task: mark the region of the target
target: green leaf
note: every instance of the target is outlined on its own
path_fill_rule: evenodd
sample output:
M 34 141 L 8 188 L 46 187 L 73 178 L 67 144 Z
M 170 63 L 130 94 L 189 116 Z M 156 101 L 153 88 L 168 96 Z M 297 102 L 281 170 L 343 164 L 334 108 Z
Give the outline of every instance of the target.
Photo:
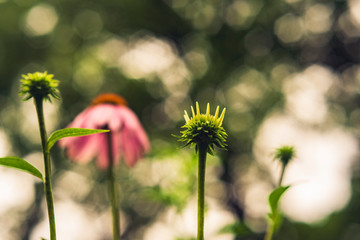
M 281 186 L 275 189 L 270 193 L 269 198 L 269 204 L 271 211 L 272 214 L 270 215 L 273 215 L 277 213 L 279 202 L 281 198 L 281 197 L 290 186 L 290 185 L 288 186 Z
M 110 132 L 109 131 L 109 130 L 92 129 L 76 128 L 67 128 L 63 129 L 57 130 L 56 131 L 52 133 L 48 139 L 46 146 L 47 151 L 49 151 L 56 142 L 57 141 L 63 138 L 68 137 L 84 136 L 93 134 L 98 133 Z
M 276 213 L 279 206 L 279 202 L 281 197 L 285 192 L 285 191 L 289 189 L 290 186 L 281 186 L 277 188 L 276 188 L 270 193 L 269 198 L 269 203 L 271 211 L 272 214 Z
M 274 232 L 277 232 L 282 224 L 283 218 L 282 214 L 279 211 L 279 203 L 282 196 L 287 190 L 290 186 L 291 185 L 287 186 L 281 186 L 275 189 L 270 193 L 269 198 L 269 204 L 271 211 L 268 215 L 268 218 L 271 223 Z
M 23 159 L 18 157 L 2 157 L 4 158 L 0 158 L 0 165 L 2 165 L 8 167 L 17 169 L 31 174 L 39 178 L 43 181 L 43 177 L 40 171 L 32 165 Z
M 239 221 L 236 222 L 231 224 L 226 225 L 220 229 L 218 233 L 221 234 L 225 234 L 229 233 L 233 234 L 237 237 L 239 237 L 248 236 L 254 234 L 250 228 L 243 222 Z

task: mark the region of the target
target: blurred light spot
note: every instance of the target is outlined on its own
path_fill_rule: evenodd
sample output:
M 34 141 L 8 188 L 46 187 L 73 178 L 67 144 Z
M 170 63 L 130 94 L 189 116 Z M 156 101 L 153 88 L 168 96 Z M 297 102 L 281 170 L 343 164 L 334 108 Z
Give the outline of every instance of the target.
M 58 194 L 62 196 L 68 196 L 81 202 L 86 197 L 87 197 L 91 190 L 93 186 L 93 182 L 89 179 L 75 172 L 71 171 L 64 171 L 59 178 L 56 183 L 56 188 L 57 194 Z
M 359 28 L 360 22 L 360 0 L 349 0 L 348 3 L 351 16 L 351 17 L 358 26 Z
M 183 118 L 183 112 L 179 106 L 184 99 L 182 98 L 177 98 L 173 96 L 166 98 L 164 105 L 164 109 L 169 118 L 173 120 L 175 122 L 177 122 Z
M 33 101 L 26 101 L 21 103 L 20 108 L 22 119 L 21 117 L 21 122 L 17 123 L 20 125 L 19 129 L 24 136 L 32 143 L 40 144 L 41 140 L 39 134 L 38 121 L 35 106 Z M 44 102 L 44 115 L 46 126 L 48 132 L 52 132 L 58 124 L 59 116 L 59 101 L 55 100 L 51 102 L 47 101 Z M 14 112 L 11 114 L 19 115 L 18 110 L 13 109 Z
M 76 69 L 74 73 L 74 80 L 75 88 L 81 93 L 86 96 L 92 96 L 98 92 L 102 85 L 104 81 L 103 77 L 104 78 L 102 69 L 99 63 L 91 58 L 86 58 L 85 56 L 85 59 L 81 60 L 77 65 Z
M 184 57 L 192 73 L 194 74 L 195 78 L 200 78 L 207 72 L 209 63 L 209 59 L 206 52 L 200 49 L 194 49 L 194 50 L 187 52 Z
M 343 37 L 351 38 L 360 36 L 360 27 L 354 19 L 349 12 L 346 12 L 341 14 L 337 23 L 338 23 L 339 28 L 343 34 L 345 36 Z
M 131 43 L 128 50 L 125 54 L 120 57 L 119 62 L 124 72 L 128 77 L 137 79 L 150 77 L 150 76 L 161 72 L 169 68 L 176 60 L 176 56 L 171 46 L 165 41 L 154 38 L 143 38 L 145 39 L 140 39 Z
M 183 60 L 179 57 L 170 42 L 149 36 L 140 37 L 136 36 L 127 41 L 117 38 L 110 38 L 97 47 L 97 57 L 109 67 L 116 67 L 127 77 L 131 79 L 145 79 L 149 81 L 159 81 L 162 87 L 149 89 L 150 93 L 164 97 L 167 95 L 174 95 L 178 98 L 182 96 L 183 100 L 187 95 L 190 85 L 190 80 L 192 76 Z M 201 64 L 204 58 L 197 57 L 196 61 L 197 64 Z M 205 65 L 206 61 L 202 63 Z
M 127 49 L 126 43 L 122 39 L 116 38 L 110 38 L 100 45 L 99 46 L 97 51 L 97 55 L 99 59 L 107 64 L 108 66 L 113 67 L 117 67 L 119 58 L 124 54 Z
M 159 219 L 145 231 L 144 240 L 163 239 L 190 238 L 196 236 L 196 211 L 197 201 L 194 199 L 190 200 L 186 209 L 179 214 L 175 209 L 170 209 L 158 218 Z M 229 234 L 225 234 L 219 235 L 219 230 L 226 225 L 234 222 L 235 220 L 231 213 L 221 208 L 221 206 L 213 200 L 207 197 L 206 202 L 208 206 L 205 218 L 204 237 L 208 240 L 229 240 L 233 239 L 233 235 Z
M 245 28 L 249 26 L 253 21 L 254 20 L 254 16 L 256 16 L 262 7 L 263 5 L 262 1 L 258 0 L 235 0 L 227 7 L 226 12 L 225 18 L 227 23 L 231 26 L 237 28 Z
M 69 200 L 63 200 L 61 201 L 57 201 L 53 204 L 56 206 L 56 223 L 57 237 L 60 239 L 66 239 L 89 240 L 96 240 L 101 239 L 102 236 L 101 231 L 103 226 L 99 225 L 97 220 L 100 216 L 93 212 L 88 209 L 85 210 L 84 207 L 77 204 Z M 45 237 L 45 238 L 49 239 L 49 230 L 47 217 L 36 226 L 31 235 L 30 240 L 37 240 Z M 106 230 L 110 231 L 110 227 Z M 44 208 L 46 206 L 43 204 Z
M 3 130 L 4 129 L 0 128 L 0 156 L 6 156 L 10 155 L 11 151 L 11 147 L 10 143 L 6 134 Z
M 144 186 L 149 186 L 160 185 L 161 188 L 167 188 L 171 187 L 175 182 L 184 181 L 184 173 L 185 169 L 184 163 L 187 161 L 191 161 L 191 156 L 186 152 L 180 156 L 176 155 L 172 155 L 159 158 L 158 156 L 157 161 L 151 161 L 143 162 L 143 164 L 138 167 L 134 169 L 138 181 Z M 170 169 L 177 169 L 177 171 L 173 171 Z
M 284 211 L 290 218 L 309 223 L 315 223 L 321 221 L 323 217 L 340 210 L 347 204 L 351 196 L 351 186 L 348 180 L 334 176 L 328 176 L 326 177 L 319 177 L 319 179 L 314 178 L 309 182 L 305 182 L 293 185 L 293 188 L 289 190 L 288 194 L 284 195 L 283 203 L 282 206 Z M 301 201 L 301 208 L 297 207 L 293 207 L 298 204 Z M 331 202 L 327 200 L 331 198 Z M 323 204 L 325 200 L 326 204 Z
M 360 93 L 360 66 L 358 65 L 354 65 L 347 68 L 343 71 L 341 76 L 342 80 L 342 84 L 341 86 L 345 91 L 346 92 L 351 95 L 358 94 Z
M 90 10 L 83 10 L 75 16 L 74 24 L 76 31 L 81 37 L 86 38 L 90 38 L 98 35 L 101 31 L 103 27 L 103 22 L 101 16 L 97 12 Z
M 349 200 L 351 195 L 351 168 L 358 153 L 356 139 L 345 130 L 339 127 L 335 128 L 318 130 L 311 128 L 306 128 L 301 124 L 293 120 L 290 116 L 278 114 L 274 114 L 266 119 L 260 128 L 259 132 L 254 145 L 254 152 L 257 161 L 268 169 L 272 176 L 274 182 L 277 182 L 280 174 L 280 164 L 275 164 L 271 155 L 276 147 L 286 144 L 295 146 L 297 151 L 296 159 L 288 165 L 284 178 L 284 184 L 293 184 L 291 191 L 287 192 L 283 201 L 284 211 L 288 216 L 297 221 L 303 221 L 309 223 L 319 222 L 334 212 L 340 210 L 345 207 Z
M 245 112 L 249 110 L 250 106 L 255 103 L 262 99 L 264 93 L 267 89 L 266 79 L 264 75 L 258 71 L 252 68 L 245 66 L 233 73 L 229 82 L 230 82 L 225 95 L 230 108 L 237 111 L 241 112 Z
M 311 32 L 317 34 L 325 33 L 326 32 L 331 28 L 332 24 L 332 10 L 329 6 L 322 4 L 315 4 L 306 10 L 305 16 L 304 19 L 305 27 Z
M 119 56 L 117 61 L 118 67 L 128 78 L 139 79 L 146 79 L 150 81 L 155 79 L 160 80 L 168 94 L 186 98 L 190 86 L 189 81 L 191 76 L 185 64 L 182 59 L 178 57 L 174 49 L 169 42 L 151 37 L 144 37 L 139 39 L 130 41 L 126 46 L 123 46 L 121 42 L 112 42 L 110 43 L 117 46 Z M 113 57 L 110 54 L 109 57 Z
M 204 29 L 208 27 L 212 24 L 214 24 L 214 20 L 216 15 L 216 11 L 213 5 L 205 1 L 192 1 L 187 5 L 185 9 L 185 15 L 187 18 L 192 20 L 192 23 L 196 29 Z
M 174 95 L 178 98 L 182 97 L 183 98 L 187 97 L 187 94 L 190 87 L 190 83 L 189 78 L 190 78 L 189 73 L 185 65 L 182 61 L 177 59 L 171 67 L 171 68 L 159 73 L 159 76 L 162 80 L 164 87 L 167 91 L 169 94 Z
M 280 40 L 285 43 L 293 43 L 299 41 L 303 36 L 304 28 L 302 19 L 292 14 L 287 14 L 283 16 L 276 20 L 275 25 L 275 33 Z
M 8 211 L 13 208 L 19 211 L 24 211 L 31 206 L 33 200 L 35 196 L 34 187 L 35 177 L 27 173 L 14 169 L 6 168 L 2 166 L 0 168 L 0 190 L 1 194 L 0 201 L 0 215 L 4 215 L 6 211 Z
M 266 205 L 269 192 L 271 192 L 271 185 L 269 184 L 263 183 L 259 183 L 254 180 L 255 181 L 246 186 L 244 203 L 246 211 L 249 216 L 257 218 L 261 218 L 267 214 L 268 210 L 267 205 Z
M 44 166 L 43 153 L 41 152 L 32 152 L 24 157 L 24 159 L 39 170 L 43 175 L 44 177 L 45 173 Z
M 24 25 L 25 29 L 25 33 L 30 36 L 39 36 L 48 34 L 52 32 L 57 23 L 58 19 L 58 17 L 56 11 L 51 5 L 47 4 L 39 4 L 29 10 L 25 17 L 25 23 Z
M 168 229 L 166 225 L 164 223 L 160 223 L 156 222 L 145 232 L 143 240 L 164 239 L 174 239 L 174 232 L 170 229 Z
M 335 77 L 331 71 L 324 67 L 315 65 L 308 68 L 302 73 L 297 74 L 286 81 L 284 86 L 284 90 L 286 97 L 286 103 L 287 109 L 295 115 L 300 120 L 310 123 L 322 123 L 327 118 L 328 108 L 325 94 L 332 85 L 335 79 Z
M 295 71 L 295 68 L 289 64 L 281 63 L 282 64 L 275 65 L 271 71 L 271 77 L 273 81 L 279 85 L 283 82 L 283 80 Z

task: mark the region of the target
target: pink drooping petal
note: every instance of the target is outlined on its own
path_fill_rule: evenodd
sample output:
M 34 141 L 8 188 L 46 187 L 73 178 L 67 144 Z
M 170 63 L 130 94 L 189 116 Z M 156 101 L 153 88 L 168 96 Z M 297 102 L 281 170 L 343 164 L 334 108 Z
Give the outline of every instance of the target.
M 100 105 L 92 106 L 87 117 L 89 120 L 89 124 L 93 127 L 101 128 L 102 127 L 106 126 L 110 129 L 113 130 L 117 130 L 121 128 L 122 122 L 123 119 L 116 116 L 117 111 L 121 107 L 109 104 L 102 104 Z
M 122 141 L 122 145 L 123 157 L 126 164 L 131 167 L 135 165 L 137 159 L 136 158 L 136 153 L 135 155 L 136 148 L 137 146 L 133 144 L 133 139 L 132 132 L 128 132 L 130 131 L 127 129 L 123 129 L 121 136 Z
M 104 143 L 102 146 L 99 146 L 99 152 L 97 158 L 97 166 L 101 169 L 105 169 L 107 168 L 109 164 L 108 155 L 108 150 L 107 143 L 105 140 Z
M 142 152 L 146 153 L 150 151 L 150 143 L 148 138 L 144 130 L 141 125 L 140 125 L 136 132 L 137 140 L 139 145 L 141 146 Z
M 128 108 L 123 106 L 121 109 L 121 112 L 119 111 L 121 115 L 121 116 L 124 120 L 124 125 L 126 125 L 126 129 L 127 128 L 130 130 L 137 131 L 138 129 L 142 129 L 141 123 L 139 121 L 136 115 L 133 111 Z
M 73 137 L 73 140 L 69 142 L 68 146 L 66 147 L 67 149 L 67 153 L 68 157 L 74 161 L 84 163 L 86 163 L 96 156 L 99 150 L 99 146 L 101 145 L 103 140 L 102 135 L 103 135 L 101 132 L 100 134 L 96 134 L 87 136 L 79 137 Z
M 141 145 L 144 152 L 148 152 L 150 149 L 150 145 L 149 140 L 142 126 L 134 112 L 127 108 L 126 108 L 121 112 L 123 112 L 123 116 L 126 121 L 124 121 L 124 126 L 122 127 L 128 131 L 126 132 L 130 132 L 133 133 L 133 138 L 137 139 L 138 143 L 136 145 L 140 144 Z
M 121 157 L 121 148 L 117 147 L 121 144 L 119 142 L 120 138 L 117 136 L 121 133 L 118 131 L 119 132 L 113 131 L 111 131 L 112 139 L 112 144 L 114 165 L 116 165 L 118 164 Z
M 123 128 L 123 129 L 120 136 L 121 142 L 121 144 L 120 148 L 122 149 L 123 155 L 124 160 L 127 165 L 131 167 L 135 165 L 138 160 L 147 152 L 149 147 L 147 142 L 146 148 L 145 149 L 143 145 L 139 139 L 138 132 L 136 131 L 132 131 L 131 129 Z
M 112 143 L 113 159 L 114 163 L 112 164 L 116 165 L 118 164 L 120 156 L 120 149 L 116 147 L 118 144 L 117 133 L 115 132 L 110 132 L 112 133 L 108 133 L 104 134 L 102 141 L 102 145 L 97 147 L 99 150 L 98 154 L 97 163 L 98 167 L 102 169 L 106 169 L 109 165 L 108 143 L 108 138 L 107 134 L 111 134 L 112 140 L 111 138 Z

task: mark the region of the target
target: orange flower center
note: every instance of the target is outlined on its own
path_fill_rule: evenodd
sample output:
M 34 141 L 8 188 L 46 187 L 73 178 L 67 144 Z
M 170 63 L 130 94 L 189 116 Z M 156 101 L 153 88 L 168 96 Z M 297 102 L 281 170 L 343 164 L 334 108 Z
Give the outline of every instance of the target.
M 91 104 L 92 106 L 104 103 L 107 103 L 117 105 L 126 105 L 127 107 L 127 101 L 123 98 L 116 94 L 110 93 L 104 93 L 106 94 L 101 94 L 97 96 L 97 97 L 92 100 Z

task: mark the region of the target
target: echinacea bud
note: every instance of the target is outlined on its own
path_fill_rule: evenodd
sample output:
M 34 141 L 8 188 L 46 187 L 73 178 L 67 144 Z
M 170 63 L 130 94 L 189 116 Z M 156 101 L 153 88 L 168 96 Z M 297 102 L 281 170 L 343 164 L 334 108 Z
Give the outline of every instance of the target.
M 275 159 L 279 159 L 282 162 L 283 166 L 286 166 L 295 155 L 295 148 L 292 146 L 284 146 L 277 148 L 275 152 L 274 157 Z
M 222 125 L 225 114 L 226 109 L 224 108 L 219 118 L 219 106 L 216 108 L 215 115 L 210 115 L 210 106 L 208 102 L 206 112 L 205 114 L 201 114 L 198 102 L 196 102 L 196 113 L 193 107 L 191 107 L 192 113 L 191 119 L 186 111 L 185 112 L 184 117 L 186 122 L 184 126 L 181 127 L 186 129 L 181 131 L 181 135 L 179 141 L 186 142 L 185 146 L 192 145 L 196 145 L 197 148 L 199 144 L 200 145 L 208 145 L 208 153 L 213 154 L 214 149 L 214 145 L 222 149 L 226 150 L 226 141 L 227 135 Z
M 59 99 L 59 92 L 57 88 L 60 81 L 53 79 L 53 74 L 49 74 L 45 71 L 46 72 L 40 72 L 30 73 L 26 75 L 22 75 L 23 79 L 21 79 L 20 92 L 19 91 L 20 96 L 24 96 L 24 101 L 31 99 L 32 97 L 41 99 L 45 99 L 51 101 L 50 96 L 54 97 L 55 99 Z

